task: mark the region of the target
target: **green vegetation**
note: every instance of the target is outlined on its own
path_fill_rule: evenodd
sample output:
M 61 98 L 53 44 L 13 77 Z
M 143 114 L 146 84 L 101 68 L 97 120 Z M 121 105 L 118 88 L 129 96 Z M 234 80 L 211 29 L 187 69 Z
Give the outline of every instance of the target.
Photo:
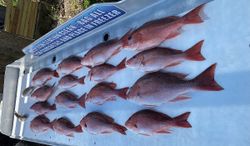
M 84 10 L 85 9 L 91 5 L 95 3 L 108 2 L 116 2 L 120 0 L 83 0 L 82 2 L 82 6 Z
M 6 8 L 8 0 L 0 0 L 0 4 L 1 6 L 5 6 Z M 16 6 L 18 1 L 19 0 L 11 0 L 11 1 L 14 7 L 15 6 Z
M 5 0 L 0 0 L 0 5 L 2 6 L 6 6 L 6 4 Z

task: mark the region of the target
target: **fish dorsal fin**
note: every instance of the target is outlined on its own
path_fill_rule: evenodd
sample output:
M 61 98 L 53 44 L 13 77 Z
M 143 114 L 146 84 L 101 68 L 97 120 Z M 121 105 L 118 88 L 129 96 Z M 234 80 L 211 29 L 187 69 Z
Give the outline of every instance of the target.
M 177 54 L 181 54 L 184 52 L 181 50 L 179 50 L 167 47 L 156 47 L 155 49 L 163 50 L 165 53 L 172 54 L 172 55 Z
M 140 27 L 144 27 L 157 26 L 160 24 L 167 24 L 172 22 L 175 21 L 181 17 L 175 16 L 169 16 L 171 17 L 162 18 L 164 19 L 159 19 L 145 23 Z
M 98 119 L 107 121 L 108 122 L 113 123 L 114 121 L 114 119 L 102 113 L 97 112 L 93 112 L 95 113 L 92 113 L 94 117 Z
M 101 84 L 106 85 L 113 89 L 115 89 L 117 85 L 115 84 L 117 83 L 111 82 L 105 82 L 107 83 L 103 83 Z
M 168 74 L 170 76 L 176 77 L 180 79 L 185 79 L 188 75 L 189 74 L 180 73 L 170 72 L 166 72 L 166 74 Z

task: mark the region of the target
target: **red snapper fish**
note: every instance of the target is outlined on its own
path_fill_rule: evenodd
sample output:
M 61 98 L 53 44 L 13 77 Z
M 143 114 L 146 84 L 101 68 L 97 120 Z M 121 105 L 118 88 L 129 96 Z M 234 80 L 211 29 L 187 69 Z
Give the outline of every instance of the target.
M 80 126 L 75 126 L 72 122 L 67 119 L 63 117 L 63 118 L 56 119 L 52 122 L 53 128 L 54 131 L 59 134 L 71 137 L 74 137 L 74 133 L 79 133 L 83 132 L 81 126 L 79 125 Z
M 77 76 L 69 74 L 70 75 L 67 75 L 63 77 L 59 80 L 58 87 L 66 89 L 71 88 L 78 85 L 79 84 L 84 84 L 85 76 L 78 78 Z
M 60 93 L 55 97 L 56 101 L 55 102 L 60 105 L 62 105 L 68 108 L 74 108 L 78 105 L 79 105 L 84 108 L 85 108 L 85 98 L 86 94 L 83 94 L 80 98 L 76 98 L 78 97 L 74 94 L 68 91 L 64 91 Z
M 37 102 L 33 104 L 30 108 L 31 109 L 37 113 L 38 114 L 43 115 L 41 114 L 46 114 L 48 113 L 56 110 L 56 104 L 51 105 L 46 101 L 42 102 Z
M 55 89 L 54 84 L 53 86 L 45 85 L 43 86 L 38 88 L 31 94 L 31 98 L 35 99 L 39 101 L 46 101 L 52 94 Z
M 121 44 L 120 40 L 116 39 L 112 39 L 114 40 L 111 40 L 101 43 L 98 45 L 89 50 L 84 56 L 81 61 L 81 63 L 82 65 L 92 67 L 103 64 L 104 63 L 110 59 L 113 56 L 120 52 Z
M 146 23 L 137 29 L 133 31 L 132 30 L 125 34 L 121 39 L 123 43 L 123 44 L 122 48 L 132 50 L 141 51 L 153 48 L 158 46 L 163 42 L 166 40 L 173 38 L 177 36 L 181 33 L 181 29 L 184 25 L 189 24 L 193 24 L 202 23 L 204 18 L 204 13 L 203 11 L 204 5 L 201 5 L 188 13 L 182 17 L 174 16 L 172 16 L 161 19 L 156 20 L 149 22 Z
M 185 95 L 192 90 L 196 90 L 219 91 L 224 89 L 214 80 L 214 74 L 216 66 L 216 64 L 213 64 L 207 69 L 195 78 L 191 80 L 188 80 L 184 79 L 185 75 L 178 74 L 172 73 L 166 73 L 158 72 L 152 73 L 145 75 L 136 81 L 136 82 L 131 88 L 127 96 L 127 100 L 129 100 L 138 104 L 144 105 L 147 106 L 157 106 L 164 103 L 169 102 L 173 102 L 186 99 L 190 98 Z
M 91 78 L 89 79 L 97 82 L 101 82 L 104 81 L 109 77 L 116 73 L 116 72 L 121 70 L 125 68 L 126 67 L 125 64 L 126 59 L 122 60 L 117 66 L 112 66 L 114 65 L 104 63 L 104 64 L 96 66 L 92 68 L 91 69 L 88 74 L 88 76 Z
M 181 62 L 186 60 L 201 61 L 205 60 L 205 58 L 200 53 L 203 42 L 204 41 L 200 41 L 192 47 L 184 52 L 179 50 L 168 48 L 157 47 L 152 49 L 143 51 L 137 54 L 130 59 L 126 61 L 126 67 L 131 68 L 138 69 L 142 71 L 151 72 L 153 72 L 158 71 L 162 69 L 180 64 Z
M 59 75 L 56 70 L 52 70 L 51 68 L 44 68 L 42 69 L 37 72 L 36 73 L 33 77 L 32 80 L 31 85 L 35 86 L 38 85 L 44 85 L 46 82 L 50 80 L 54 77 L 58 78 L 59 76 Z
M 71 56 L 67 58 L 62 61 L 58 66 L 58 67 L 57 71 L 62 74 L 68 74 L 73 73 L 73 72 L 82 68 L 81 59 L 80 57 L 76 56 Z
M 49 129 L 53 129 L 49 119 L 44 115 L 40 115 L 36 117 L 31 121 L 30 126 L 31 131 L 33 131 L 35 133 L 40 133 L 48 131 Z
M 83 128 L 90 133 L 96 135 L 103 134 L 107 134 L 115 132 L 120 133 L 124 135 L 126 135 L 126 128 L 116 123 L 115 123 L 114 119 L 106 115 L 97 112 L 93 112 L 88 114 L 80 121 L 80 124 L 82 127 Z
M 114 83 L 110 83 L 102 82 L 93 87 L 89 92 L 86 97 L 86 103 L 88 102 L 93 103 L 99 105 L 101 105 L 108 101 L 115 101 L 117 97 L 119 97 L 125 99 L 126 99 L 126 95 L 128 88 L 114 89 L 116 88 L 116 84 Z
M 190 112 L 187 112 L 182 114 L 178 116 L 173 118 L 165 114 L 151 110 L 142 110 L 140 111 L 135 113 L 126 121 L 125 126 L 134 132 L 142 135 L 149 136 L 159 134 L 167 134 L 171 133 L 171 132 L 170 128 L 175 127 L 187 128 L 191 128 L 192 127 L 190 123 L 187 120 L 190 114 Z

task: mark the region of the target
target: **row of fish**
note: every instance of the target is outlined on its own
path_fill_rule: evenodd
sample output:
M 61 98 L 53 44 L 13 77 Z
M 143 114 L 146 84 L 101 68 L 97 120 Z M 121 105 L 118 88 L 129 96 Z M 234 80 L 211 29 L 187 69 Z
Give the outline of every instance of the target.
M 94 112 L 87 115 L 82 119 L 79 126 L 76 126 L 67 119 L 63 118 L 56 119 L 51 122 L 44 114 L 56 110 L 56 104 L 69 108 L 74 108 L 77 106 L 85 107 L 86 103 L 92 103 L 100 105 L 110 101 L 114 101 L 118 98 L 134 102 L 134 103 L 150 107 L 157 106 L 166 103 L 189 99 L 187 95 L 190 91 L 199 90 L 218 91 L 223 89 L 214 79 L 216 64 L 212 65 L 196 77 L 190 80 L 186 79 L 187 74 L 168 72 L 161 72 L 160 70 L 177 65 L 186 60 L 199 61 L 205 60 L 204 56 L 200 53 L 204 40 L 200 41 L 185 51 L 182 51 L 171 48 L 159 47 L 160 44 L 166 40 L 176 37 L 182 32 L 182 27 L 187 24 L 203 23 L 203 4 L 188 13 L 182 17 L 173 16 L 148 22 L 137 29 L 131 30 L 119 39 L 113 39 L 99 44 L 88 51 L 83 57 L 75 56 L 71 56 L 63 60 L 58 66 L 56 70 L 48 68 L 42 69 L 35 74 L 32 79 L 32 86 L 23 91 L 23 96 L 30 96 L 39 101 L 31 106 L 31 109 L 40 115 L 33 119 L 30 126 L 34 132 L 46 131 L 51 129 L 61 134 L 72 136 L 74 132 L 80 132 L 84 129 L 93 134 L 100 134 L 116 132 L 125 134 L 126 128 L 120 125 L 116 124 L 112 118 L 100 113 Z M 125 124 L 126 127 L 137 133 L 145 135 L 152 135 L 158 133 L 170 133 L 170 127 L 183 127 L 187 128 L 192 127 L 187 121 L 190 111 L 179 116 L 172 118 L 162 113 L 150 110 L 142 110 L 132 115 Z M 112 83 L 106 82 L 106 79 L 124 68 L 130 68 L 146 72 L 146 74 L 137 80 L 131 88 L 127 87 L 119 89 L 116 88 L 116 83 Z M 87 78 L 98 83 L 87 93 L 84 93 L 79 97 L 73 93 L 66 90 L 55 96 L 55 104 L 50 105 L 47 101 L 57 88 L 69 89 L 78 85 L 84 85 Z M 111 57 L 119 53 L 124 49 L 139 52 L 130 59 L 123 59 L 116 66 L 106 63 Z M 84 67 L 89 69 L 88 75 L 79 77 L 71 74 Z M 57 83 L 51 86 L 45 84 L 53 78 L 59 78 L 59 76 L 63 76 Z
M 31 122 L 30 127 L 33 132 L 38 133 L 46 132 L 50 129 L 60 134 L 72 137 L 74 133 L 79 133 L 83 132 L 83 129 L 89 132 L 89 133 L 97 135 L 102 134 L 106 134 L 116 132 L 125 135 L 128 127 L 131 130 L 136 133 L 147 136 L 158 134 L 164 134 L 171 133 L 171 127 L 177 127 L 188 128 L 192 127 L 187 120 L 191 112 L 187 112 L 173 118 L 165 114 L 156 111 L 150 110 L 142 110 L 135 113 L 126 121 L 125 125 L 126 127 L 120 125 L 115 122 L 114 119 L 104 114 L 97 112 L 92 112 L 83 117 L 78 126 L 75 126 L 71 121 L 66 118 L 62 117 L 63 118 L 56 119 L 51 122 L 45 115 L 40 115 L 34 118 Z
M 84 94 L 80 97 L 78 97 L 74 94 L 69 91 L 64 91 L 58 94 L 55 98 L 55 102 L 60 105 L 70 108 L 74 108 L 78 105 L 85 107 L 85 103 L 91 103 L 101 105 L 107 102 L 111 101 L 115 101 L 117 97 L 123 99 L 134 102 L 134 103 L 147 106 L 156 106 L 160 105 L 164 103 L 180 101 L 181 100 L 185 100 L 190 98 L 186 94 L 193 90 L 211 90 L 218 91 L 224 89 L 219 85 L 218 85 L 214 79 L 214 73 L 216 65 L 215 63 L 199 75 L 193 79 L 189 80 L 185 79 L 186 74 L 176 73 L 166 73 L 160 72 L 150 73 L 145 75 L 136 81 L 134 85 L 130 89 L 126 88 L 116 89 L 116 84 L 112 83 L 102 82 L 97 84 L 90 90 L 88 94 Z M 40 101 L 32 105 L 31 109 L 35 110 L 37 113 L 42 114 L 55 110 L 55 105 L 50 106 L 46 101 L 50 96 L 53 92 L 53 86 L 46 85 L 39 88 L 32 93 L 31 97 L 35 98 Z

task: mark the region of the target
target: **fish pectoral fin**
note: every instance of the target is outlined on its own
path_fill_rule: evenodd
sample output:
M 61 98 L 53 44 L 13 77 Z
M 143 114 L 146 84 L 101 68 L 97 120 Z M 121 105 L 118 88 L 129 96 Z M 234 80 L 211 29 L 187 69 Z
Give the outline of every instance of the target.
M 180 96 L 179 96 L 169 101 L 170 102 L 175 102 L 179 101 L 186 100 L 190 99 L 192 97 L 189 97 L 182 95 Z
M 146 65 L 146 62 L 143 55 L 141 58 L 141 65 L 144 66 Z
M 171 132 L 167 130 L 163 129 L 162 129 L 158 131 L 156 131 L 156 133 L 163 134 L 170 134 Z

